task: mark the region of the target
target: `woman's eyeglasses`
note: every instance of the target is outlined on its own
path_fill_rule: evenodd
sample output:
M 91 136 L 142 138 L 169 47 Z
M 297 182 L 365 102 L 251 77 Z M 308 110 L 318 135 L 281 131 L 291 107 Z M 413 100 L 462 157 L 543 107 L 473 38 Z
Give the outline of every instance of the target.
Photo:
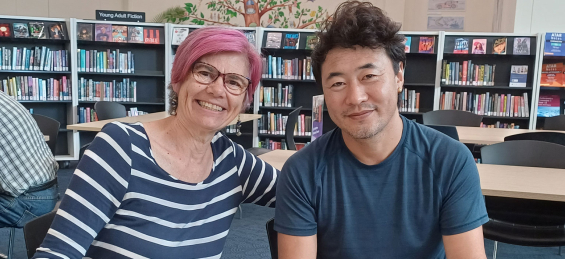
M 216 81 L 221 76 L 223 80 L 224 86 L 228 92 L 234 95 L 239 95 L 243 94 L 251 83 L 251 80 L 248 78 L 239 74 L 233 73 L 222 73 L 218 71 L 218 69 L 211 65 L 203 62 L 196 62 L 193 66 L 192 72 L 194 77 L 196 81 L 202 84 L 210 84 Z

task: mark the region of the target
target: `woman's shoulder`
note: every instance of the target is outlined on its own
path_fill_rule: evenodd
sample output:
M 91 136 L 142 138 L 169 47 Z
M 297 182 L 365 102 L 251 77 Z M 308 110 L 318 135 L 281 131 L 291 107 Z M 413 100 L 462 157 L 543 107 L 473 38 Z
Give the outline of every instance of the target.
M 126 123 L 114 121 L 107 124 L 103 126 L 99 135 L 107 136 L 113 139 L 117 142 L 131 142 L 148 141 L 148 138 L 143 127 L 142 123 Z

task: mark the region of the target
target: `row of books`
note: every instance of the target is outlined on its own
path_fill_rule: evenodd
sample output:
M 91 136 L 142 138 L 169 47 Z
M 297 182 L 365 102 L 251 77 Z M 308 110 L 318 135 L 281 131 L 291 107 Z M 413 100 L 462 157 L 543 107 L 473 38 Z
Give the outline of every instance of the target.
M 99 120 L 94 108 L 88 107 L 79 107 L 78 112 L 78 123 L 85 123 L 97 121 Z M 149 113 L 143 111 L 139 111 L 137 107 L 131 107 L 127 112 L 127 117 L 132 117 L 144 115 Z M 34 111 L 29 111 L 32 112 Z
M 443 71 L 441 80 L 442 84 L 453 85 L 463 85 L 486 86 L 494 86 L 494 79 L 496 64 L 492 65 L 485 64 L 483 65 L 474 64 L 472 60 L 465 61 L 461 62 L 449 62 L 443 59 L 442 71 Z
M 236 133 L 237 131 L 236 125 L 228 125 L 227 127 L 226 125 L 225 132 L 228 133 Z
M 127 43 L 160 44 L 160 36 L 162 33 L 163 28 L 158 28 L 152 27 L 152 28 L 136 26 L 130 26 L 106 24 L 99 24 L 79 23 L 77 26 L 77 36 L 79 40 L 88 41 L 118 42 Z
M 278 83 L 277 87 L 267 87 L 261 86 L 259 93 L 259 106 L 274 107 L 293 107 L 293 95 L 294 85 L 290 84 L 283 87 L 282 83 Z
M 284 42 L 283 39 L 283 32 L 268 32 L 266 37 L 265 48 L 276 49 L 298 49 L 300 40 L 300 33 L 292 32 L 284 33 Z M 310 50 L 314 48 L 318 41 L 318 38 L 314 35 L 307 35 L 306 40 L 305 49 Z
M 418 93 L 414 90 L 403 89 L 403 90 L 400 96 L 400 112 L 419 112 L 420 94 L 421 93 Z
M 481 121 L 480 127 L 485 128 L 502 128 L 515 129 L 519 129 L 519 125 L 517 125 L 514 123 L 502 123 L 499 121 L 498 121 L 494 124 L 485 124 L 482 122 Z
M 288 116 L 267 112 L 267 114 L 262 114 L 258 121 L 258 132 L 261 134 L 266 134 L 285 135 L 285 128 Z M 294 136 L 310 136 L 312 131 L 312 116 L 305 116 L 303 113 L 298 116 L 297 124 L 295 125 Z
M 137 81 L 132 81 L 128 78 L 123 78 L 121 82 L 116 80 L 108 81 L 94 81 L 91 79 L 86 79 L 81 77 L 79 81 L 78 90 L 78 101 L 116 101 L 137 102 Z
M 283 59 L 279 57 L 268 55 L 268 57 L 263 57 L 263 67 L 262 78 L 290 79 L 314 80 L 312 68 L 312 61 L 310 57 L 303 59 Z
M 37 46 L 32 48 L 20 47 L 22 48 L 14 47 L 2 47 L 0 50 L 0 68 L 3 70 L 23 70 L 46 71 L 69 71 L 67 50 L 52 50 L 44 46 L 39 47 Z
M 524 38 L 519 37 L 515 38 L 514 37 L 513 52 L 514 55 L 530 55 L 530 38 L 526 37 Z M 469 38 L 456 38 L 453 53 L 456 54 L 469 54 Z M 507 54 L 507 38 L 499 38 L 494 41 L 492 50 L 492 54 L 504 55 Z M 472 44 L 472 50 L 471 54 L 487 54 L 487 39 L 473 39 Z
M 515 117 L 529 117 L 528 93 L 526 92 L 521 96 L 514 96 L 510 94 L 492 94 L 488 92 L 483 94 L 475 94 L 471 92 L 442 92 L 440 99 L 440 110 L 459 110 L 472 112 L 479 115 L 492 116 Z
M 0 38 L 3 37 L 26 38 L 47 39 L 65 39 L 66 35 L 64 23 L 56 22 L 20 22 L 16 23 L 0 23 Z M 12 33 L 11 27 L 13 30 L 13 36 Z
M 77 52 L 78 68 L 79 72 L 90 72 L 113 73 L 135 73 L 135 59 L 134 54 L 129 51 L 120 53 L 120 49 L 112 50 L 108 49 L 104 51 L 92 50 L 78 49 Z
M 60 79 L 51 78 L 49 79 L 45 79 L 35 78 L 31 76 L 18 76 L 16 77 L 8 77 L 7 79 L 3 79 L 1 83 L 1 90 L 18 100 L 36 100 L 40 101 L 47 100 L 56 100 L 54 101 L 71 100 L 72 95 L 71 92 L 71 82 L 65 75 Z
M 265 141 L 259 141 L 258 143 L 259 147 L 268 149 L 273 150 L 288 150 L 288 147 L 284 138 L 280 142 L 278 141 L 271 140 L 270 138 L 266 138 Z M 299 150 L 311 143 L 309 142 L 305 143 L 295 143 L 296 149 L 297 150 Z

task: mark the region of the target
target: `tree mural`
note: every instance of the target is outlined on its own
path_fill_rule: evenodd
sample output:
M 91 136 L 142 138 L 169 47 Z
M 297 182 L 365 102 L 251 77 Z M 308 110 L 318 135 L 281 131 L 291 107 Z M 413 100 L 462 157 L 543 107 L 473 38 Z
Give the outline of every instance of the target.
M 212 24 L 234 26 L 241 26 L 236 22 L 236 18 L 243 17 L 246 27 L 255 27 L 260 25 L 264 27 L 296 28 L 300 29 L 307 28 L 319 28 L 321 22 L 329 17 L 328 11 L 320 6 L 314 10 L 307 8 L 301 8 L 303 3 L 297 0 L 214 0 L 204 3 L 205 7 L 209 12 L 209 16 L 207 18 L 201 10 L 202 0 L 197 5 L 190 3 L 185 4 L 186 15 L 180 20 L 187 21 L 197 25 Z M 313 2 L 315 0 L 306 0 Z M 264 17 L 269 19 L 261 19 Z

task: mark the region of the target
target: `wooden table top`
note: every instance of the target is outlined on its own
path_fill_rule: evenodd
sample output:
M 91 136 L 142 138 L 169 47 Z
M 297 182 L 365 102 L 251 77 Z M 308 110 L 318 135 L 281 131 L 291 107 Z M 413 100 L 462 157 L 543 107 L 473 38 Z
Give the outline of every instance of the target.
M 487 145 L 492 144 L 503 142 L 505 137 L 507 136 L 524 133 L 537 131 L 538 130 L 518 129 L 493 128 L 469 127 L 457 126 L 457 131 L 459 136 L 460 142 L 466 143 L 481 144 Z
M 73 130 L 86 131 L 100 131 L 105 124 L 115 121 L 130 123 L 142 122 L 142 123 L 154 121 L 158 120 L 163 119 L 169 116 L 167 112 L 158 112 L 139 116 L 118 118 L 93 122 L 76 124 L 68 125 L 67 129 Z M 242 122 L 250 121 L 261 117 L 261 115 L 253 114 L 241 114 L 240 117 Z M 236 118 L 228 125 L 232 125 L 237 123 L 237 118 Z
M 489 196 L 493 196 L 554 201 L 565 202 L 565 188 L 562 183 L 565 183 L 565 169 L 513 166 L 482 164 L 477 165 L 480 176 L 483 194 Z M 280 170 L 286 161 L 296 151 L 282 150 L 276 150 L 259 156 L 263 160 L 276 168 Z

